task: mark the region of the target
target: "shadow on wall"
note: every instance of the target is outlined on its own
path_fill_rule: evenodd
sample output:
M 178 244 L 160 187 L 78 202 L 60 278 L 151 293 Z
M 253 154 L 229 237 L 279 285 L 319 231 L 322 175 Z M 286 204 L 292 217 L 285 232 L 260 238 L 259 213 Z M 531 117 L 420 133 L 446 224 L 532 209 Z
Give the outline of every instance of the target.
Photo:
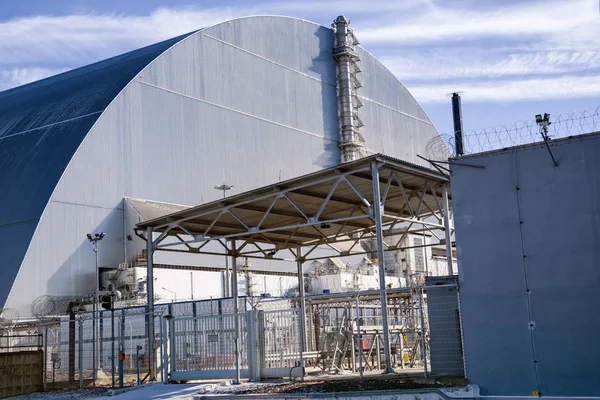
M 4 308 L 5 304 L 21 265 L 28 246 L 38 224 L 38 219 L 19 224 L 13 224 L 6 226 L 0 226 L 0 267 L 2 272 L 0 282 L 0 309 Z
M 336 64 L 332 54 L 333 44 L 333 33 L 330 29 L 323 27 L 319 27 L 315 34 L 319 40 L 319 55 L 312 59 L 312 64 L 309 68 L 309 70 L 317 73 L 321 82 L 321 97 L 323 108 L 323 118 L 322 116 L 324 136 L 323 145 L 323 151 L 315 160 L 313 165 L 317 165 L 323 168 L 328 168 L 336 165 L 340 162 L 339 137 L 339 126 L 337 104 L 336 79 Z
M 99 244 L 99 268 L 116 266 L 123 261 L 123 204 L 121 200 L 110 210 L 103 210 L 107 214 L 93 227 L 83 221 L 90 220 L 97 208 L 91 209 L 87 207 L 75 206 L 83 209 L 68 215 L 73 215 L 73 219 L 64 221 L 65 228 L 60 230 L 66 233 L 61 244 L 61 238 L 57 239 L 56 247 L 70 248 L 69 241 L 78 243 L 69 256 L 54 272 L 45 284 L 45 292 L 41 295 L 62 296 L 82 296 L 90 293 L 94 290 L 96 277 L 95 270 L 95 255 L 92 245 L 86 237 L 86 233 L 106 232 L 106 236 Z M 28 301 L 35 301 L 34 297 Z

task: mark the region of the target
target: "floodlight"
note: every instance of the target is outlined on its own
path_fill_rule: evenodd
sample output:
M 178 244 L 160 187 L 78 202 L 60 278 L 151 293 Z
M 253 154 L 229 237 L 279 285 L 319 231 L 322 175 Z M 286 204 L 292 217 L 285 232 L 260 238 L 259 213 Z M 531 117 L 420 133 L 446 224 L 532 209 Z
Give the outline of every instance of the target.
M 270 251 L 266 253 L 266 257 L 268 258 L 272 258 L 277 252 L 276 248 L 275 250 Z
M 320 224 L 320 227 L 323 229 L 327 229 L 331 227 L 329 223 L 324 222 Z
M 105 232 L 101 232 L 99 236 L 101 238 L 105 237 L 106 233 Z
M 553 123 L 550 120 L 550 113 L 543 113 L 543 119 L 541 114 L 536 115 L 536 122 L 540 129 L 540 133 L 543 139 L 547 149 L 552 159 L 554 166 L 558 168 L 558 164 L 548 144 L 550 138 L 548 135 L 548 127 Z
M 88 233 L 87 236 L 88 240 L 91 240 L 89 241 L 93 240 L 92 235 Z

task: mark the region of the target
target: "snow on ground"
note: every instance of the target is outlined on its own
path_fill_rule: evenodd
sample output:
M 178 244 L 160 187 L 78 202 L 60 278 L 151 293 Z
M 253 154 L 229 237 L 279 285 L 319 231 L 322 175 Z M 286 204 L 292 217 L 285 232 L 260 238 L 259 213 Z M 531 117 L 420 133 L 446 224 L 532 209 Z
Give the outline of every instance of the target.
M 166 385 L 162 383 L 152 383 L 117 394 L 109 396 L 110 392 L 105 389 L 88 389 L 72 391 L 41 392 L 9 398 L 12 400 L 72 400 L 82 400 L 86 399 L 103 400 L 164 400 L 168 399 L 185 400 L 192 400 L 192 396 L 205 390 L 206 384 L 190 384 Z

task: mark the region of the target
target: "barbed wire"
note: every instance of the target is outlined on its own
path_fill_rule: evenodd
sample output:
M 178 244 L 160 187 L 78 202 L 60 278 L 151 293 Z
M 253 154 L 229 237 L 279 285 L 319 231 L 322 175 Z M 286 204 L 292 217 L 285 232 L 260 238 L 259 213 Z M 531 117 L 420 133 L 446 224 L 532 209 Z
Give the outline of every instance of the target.
M 527 144 L 536 143 L 543 140 L 540 131 L 540 127 L 533 119 L 529 121 L 521 121 L 508 125 L 467 131 L 463 133 L 464 154 L 473 154 Z M 589 109 L 562 114 L 550 118 L 550 124 L 548 128 L 548 139 L 557 139 L 586 134 L 600 131 L 600 106 L 594 109 Z M 426 146 L 426 154 L 429 159 L 436 160 L 446 160 L 450 156 L 456 156 L 454 134 L 445 133 L 429 141 Z

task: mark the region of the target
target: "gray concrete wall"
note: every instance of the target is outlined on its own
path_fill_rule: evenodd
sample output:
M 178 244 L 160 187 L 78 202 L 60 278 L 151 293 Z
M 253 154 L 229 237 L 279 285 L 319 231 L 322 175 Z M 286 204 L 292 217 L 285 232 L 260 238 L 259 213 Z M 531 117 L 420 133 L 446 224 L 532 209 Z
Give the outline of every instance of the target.
M 43 375 L 43 369 L 44 357 L 42 351 L 15 351 L 17 352 L 0 353 L 0 398 L 22 395 L 44 390 Z
M 451 178 L 458 258 L 467 372 L 471 383 L 481 385 L 481 394 L 514 395 L 529 395 L 534 391 L 553 396 L 600 396 L 600 344 L 598 340 L 600 299 L 598 295 L 600 268 L 600 202 L 598 198 L 600 187 L 600 135 L 588 135 L 551 143 L 551 148 L 560 166 L 555 168 L 545 147 L 538 145 L 463 158 L 460 163 L 483 166 L 484 169 L 453 165 Z

